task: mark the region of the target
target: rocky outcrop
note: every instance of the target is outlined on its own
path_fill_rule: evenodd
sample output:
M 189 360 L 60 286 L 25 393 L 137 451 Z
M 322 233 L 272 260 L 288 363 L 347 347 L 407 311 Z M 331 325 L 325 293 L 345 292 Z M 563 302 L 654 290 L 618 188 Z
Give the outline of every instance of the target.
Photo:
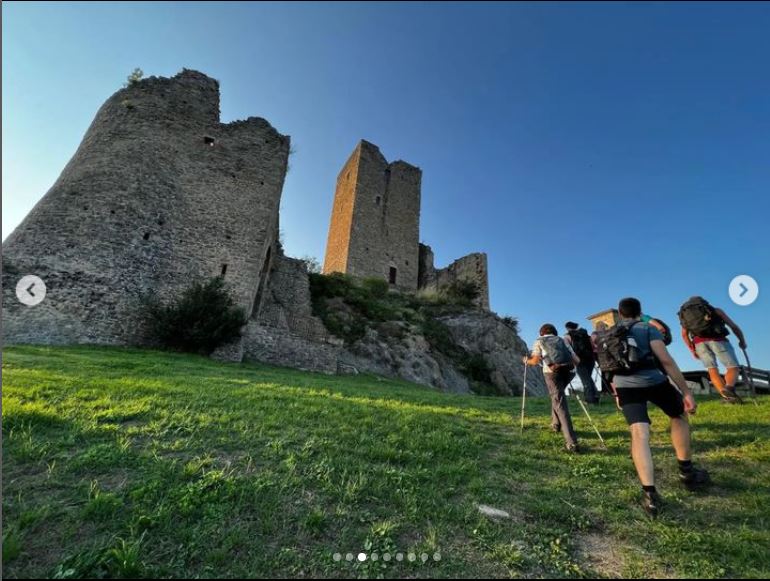
M 455 393 L 471 393 L 474 389 L 473 381 L 464 374 L 458 361 L 435 349 L 417 328 L 406 323 L 390 321 L 368 329 L 364 337 L 350 345 L 340 353 L 340 364 L 346 368 L 352 367 L 361 372 L 367 372 L 435 387 L 444 391 Z M 527 352 L 526 343 L 494 313 L 478 309 L 471 309 L 460 313 L 444 316 L 438 319 L 448 329 L 453 341 L 469 356 L 481 356 L 487 365 L 490 373 L 490 379 L 497 393 L 508 395 L 521 395 L 523 372 L 522 358 Z M 528 395 L 544 395 L 545 389 L 542 374 L 539 369 L 530 368 L 527 381 Z
M 353 366 L 358 372 L 366 372 L 435 387 L 443 391 L 454 393 L 471 393 L 471 383 L 455 368 L 447 357 L 432 350 L 426 338 L 404 323 L 389 322 L 381 325 L 378 329 L 367 329 L 365 336 L 346 348 L 340 355 L 341 368 L 346 369 Z
M 473 355 L 479 355 L 484 358 L 491 371 L 491 380 L 494 386 L 503 393 L 520 394 L 524 373 L 523 355 L 528 354 L 527 345 L 510 326 L 494 313 L 481 310 L 469 310 L 459 314 L 443 317 L 439 319 L 449 330 L 455 343 Z M 530 368 L 527 375 L 528 394 L 545 395 L 545 387 L 541 369 Z

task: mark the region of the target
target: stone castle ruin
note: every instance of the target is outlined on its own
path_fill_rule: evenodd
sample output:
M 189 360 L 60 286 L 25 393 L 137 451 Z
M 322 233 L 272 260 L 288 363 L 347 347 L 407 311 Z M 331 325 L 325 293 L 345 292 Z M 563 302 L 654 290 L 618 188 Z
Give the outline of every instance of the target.
M 361 140 L 338 175 L 323 270 L 325 274 L 339 272 L 362 278 L 374 277 L 386 279 L 394 287 L 409 291 L 427 288 L 438 290 L 451 286 L 455 281 L 466 280 L 474 284 L 478 292 L 477 304 L 489 310 L 489 299 L 486 255 L 479 253 L 460 259 L 445 269 L 435 270 L 431 247 L 419 243 L 419 233 L 421 190 L 421 169 L 400 160 L 389 164 L 376 145 Z
M 230 361 L 253 360 L 322 372 L 371 371 L 456 391 L 468 391 L 468 382 L 422 342 L 381 347 L 393 351 L 384 360 L 376 336 L 354 349 L 328 333 L 322 321 L 313 314 L 307 268 L 303 261 L 284 256 L 279 239 L 279 205 L 288 162 L 290 140 L 263 119 L 254 117 L 226 124 L 220 123 L 218 82 L 201 73 L 185 69 L 172 78 L 152 77 L 133 82 L 113 95 L 102 105 L 78 148 L 56 182 L 3 244 L 3 330 L 5 343 L 137 345 L 152 344 L 145 330 L 143 300 L 150 295 L 165 301 L 178 297 L 194 281 L 222 275 L 234 299 L 250 317 L 240 340 L 217 351 L 213 356 Z M 485 357 L 497 364 L 495 380 L 511 392 L 521 376 L 520 354 L 527 346 L 489 310 L 486 254 L 473 254 L 443 269 L 434 269 L 431 249 L 419 243 L 420 169 L 404 162 L 388 163 L 375 146 L 362 140 L 344 166 L 337 183 L 324 272 L 345 272 L 358 277 L 383 277 L 400 290 L 439 289 L 461 279 L 473 280 L 479 289 L 478 309 L 446 325 L 471 347 L 485 341 Z M 27 273 L 40 276 L 48 287 L 45 300 L 32 308 L 20 303 L 14 294 L 17 281 Z M 367 358 L 369 348 L 380 351 Z

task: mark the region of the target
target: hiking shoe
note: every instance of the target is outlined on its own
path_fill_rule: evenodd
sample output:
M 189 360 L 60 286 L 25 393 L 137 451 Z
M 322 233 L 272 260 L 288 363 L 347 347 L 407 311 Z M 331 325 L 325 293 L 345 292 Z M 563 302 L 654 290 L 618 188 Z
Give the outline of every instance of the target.
M 578 445 L 579 444 L 567 444 L 566 447 L 566 451 L 571 454 L 576 454 L 580 453 L 580 449 Z
M 693 468 L 687 471 L 680 471 L 679 478 L 683 486 L 689 491 L 694 491 L 704 487 L 710 483 L 710 475 L 706 470 L 693 467 Z
M 642 506 L 646 513 L 652 518 L 656 518 L 660 511 L 662 504 L 662 500 L 657 492 L 651 492 L 643 491 Z
M 561 431 L 561 427 L 557 425 L 551 425 L 551 431 L 555 433 L 560 433 Z
M 743 402 L 739 395 L 737 393 L 734 388 L 725 387 L 720 393 L 720 395 L 725 403 L 732 404 L 742 404 Z

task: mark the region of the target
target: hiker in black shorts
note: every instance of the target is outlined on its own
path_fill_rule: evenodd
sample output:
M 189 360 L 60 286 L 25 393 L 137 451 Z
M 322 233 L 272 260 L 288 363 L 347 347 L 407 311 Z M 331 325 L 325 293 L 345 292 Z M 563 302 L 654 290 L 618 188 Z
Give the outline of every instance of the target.
M 691 461 L 690 432 L 687 414 L 695 414 L 697 405 L 679 368 L 668 352 L 660 332 L 654 327 L 640 320 L 642 311 L 640 302 L 634 298 L 625 298 L 619 302 L 619 312 L 622 320 L 618 325 L 598 334 L 597 342 L 600 367 L 612 372 L 612 381 L 618 397 L 618 403 L 629 425 L 631 434 L 631 453 L 643 490 L 643 506 L 647 513 L 654 517 L 659 511 L 660 499 L 655 486 L 653 461 L 649 442 L 651 421 L 646 408 L 649 401 L 669 416 L 671 423 L 671 438 L 679 465 L 680 481 L 688 490 L 694 490 L 710 482 L 708 471 L 694 467 Z M 680 391 L 673 386 L 660 367 L 676 385 Z

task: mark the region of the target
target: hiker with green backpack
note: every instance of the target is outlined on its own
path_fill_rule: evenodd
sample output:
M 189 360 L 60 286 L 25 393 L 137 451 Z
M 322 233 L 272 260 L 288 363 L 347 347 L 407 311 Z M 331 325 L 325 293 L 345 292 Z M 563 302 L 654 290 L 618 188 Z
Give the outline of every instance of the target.
M 586 403 L 593 404 L 599 404 L 599 395 L 598 390 L 593 378 L 596 362 L 593 344 L 591 338 L 587 330 L 580 328 L 578 324 L 572 321 L 565 323 L 566 333 L 563 338 L 570 345 L 580 361 L 577 365 L 577 374 L 583 386 Z
M 551 426 L 554 432 L 561 431 L 565 440 L 567 452 L 575 453 L 579 451 L 577 438 L 573 426 L 565 392 L 574 376 L 573 369 L 581 362 L 573 350 L 558 334 L 555 326 L 551 324 L 544 324 L 540 329 L 540 336 L 534 343 L 531 357 L 524 357 L 525 365 L 536 366 L 542 364 L 544 376 L 551 400 Z
M 654 468 L 650 444 L 650 418 L 648 412 L 648 402 L 654 404 L 670 418 L 671 439 L 679 466 L 679 480 L 686 489 L 695 490 L 708 484 L 710 480 L 708 472 L 693 466 L 691 459 L 690 430 L 687 415 L 696 413 L 697 405 L 684 377 L 666 347 L 661 333 L 653 325 L 643 322 L 641 304 L 638 299 L 630 297 L 620 300 L 618 309 L 621 320 L 618 324 L 597 333 L 597 353 L 600 369 L 610 375 L 619 406 L 629 426 L 631 437 L 631 454 L 643 491 L 642 507 L 650 516 L 656 517 L 662 501 L 656 489 Z
M 728 338 L 731 329 L 737 338 L 741 349 L 746 349 L 747 345 L 742 331 L 739 326 L 732 321 L 722 309 L 716 308 L 699 296 L 693 296 L 683 304 L 678 313 L 681 325 L 682 337 L 695 358 L 700 360 L 707 370 L 712 383 L 726 403 L 741 403 L 741 399 L 737 394 L 735 388 L 740 372 L 740 366 L 734 349 Z M 724 381 L 719 372 L 718 360 L 727 368 Z

